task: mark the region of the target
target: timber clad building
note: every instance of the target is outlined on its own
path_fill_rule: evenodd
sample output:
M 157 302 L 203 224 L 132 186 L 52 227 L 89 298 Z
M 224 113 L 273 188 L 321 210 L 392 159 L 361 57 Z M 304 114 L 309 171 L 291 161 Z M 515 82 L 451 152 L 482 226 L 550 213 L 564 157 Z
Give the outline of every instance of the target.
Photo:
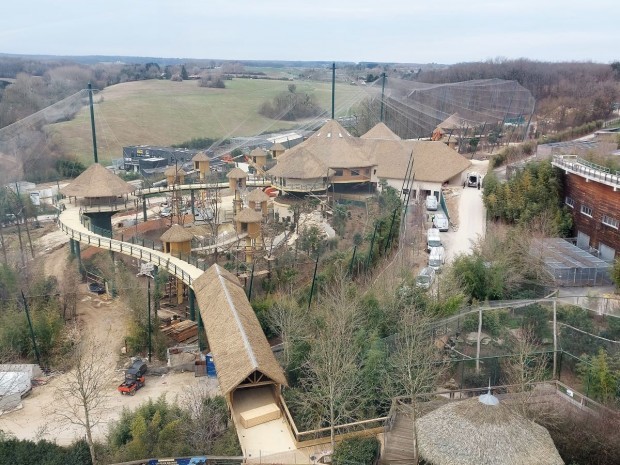
M 593 252 L 605 261 L 612 261 L 620 250 L 620 176 L 613 174 L 606 168 L 589 163 L 575 156 L 555 156 L 552 161 L 553 165 L 564 170 L 564 202 L 571 209 L 574 232 L 577 238 L 577 247 Z

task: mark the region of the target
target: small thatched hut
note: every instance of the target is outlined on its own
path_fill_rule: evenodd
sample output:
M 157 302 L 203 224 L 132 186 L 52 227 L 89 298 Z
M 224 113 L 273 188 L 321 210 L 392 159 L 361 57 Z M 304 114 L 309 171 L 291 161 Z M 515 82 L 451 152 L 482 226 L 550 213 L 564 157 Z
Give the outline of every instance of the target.
M 564 465 L 548 432 L 544 427 L 516 414 L 490 394 L 477 398 L 452 402 L 429 413 L 416 420 L 417 435 L 420 458 L 433 465 Z

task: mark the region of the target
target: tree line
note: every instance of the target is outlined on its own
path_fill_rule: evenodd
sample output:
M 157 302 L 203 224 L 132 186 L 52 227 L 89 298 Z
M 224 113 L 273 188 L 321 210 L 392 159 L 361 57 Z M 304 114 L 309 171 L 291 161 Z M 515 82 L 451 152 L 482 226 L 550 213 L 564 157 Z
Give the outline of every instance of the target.
M 423 69 L 416 77 L 418 81 L 429 83 L 452 83 L 478 79 L 487 79 L 496 78 L 516 81 L 531 92 L 537 102 L 535 112 L 543 126 L 543 131 L 557 131 L 570 127 L 579 126 L 588 122 L 609 118 L 620 95 L 620 62 L 609 65 L 589 62 L 580 63 L 574 62 L 550 63 L 523 59 L 513 60 L 498 59 L 482 62 L 460 63 L 441 69 Z

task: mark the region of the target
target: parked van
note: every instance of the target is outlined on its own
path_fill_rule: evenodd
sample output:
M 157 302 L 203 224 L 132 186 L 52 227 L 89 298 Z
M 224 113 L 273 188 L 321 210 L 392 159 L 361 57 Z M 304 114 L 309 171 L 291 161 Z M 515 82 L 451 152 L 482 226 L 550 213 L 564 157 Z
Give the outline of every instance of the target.
M 449 229 L 449 223 L 448 219 L 444 213 L 443 212 L 439 212 L 433 216 L 433 227 L 438 229 L 439 231 L 444 232 L 448 231 Z
M 468 187 L 476 187 L 480 188 L 481 179 L 481 175 L 479 173 L 475 172 L 470 172 L 467 174 L 467 178 L 466 182 Z
M 445 263 L 445 251 L 444 247 L 431 247 L 428 263 L 429 267 L 433 268 L 437 272 L 439 272 L 441 268 Z
M 442 245 L 439 230 L 435 228 L 430 228 L 427 232 L 427 251 L 429 251 L 430 253 L 431 248 L 436 247 L 441 247 Z
M 426 206 L 427 210 L 432 211 L 436 211 L 438 207 L 438 203 L 437 198 L 433 195 L 428 195 L 426 198 Z
M 426 289 L 430 288 L 434 280 L 435 276 L 435 270 L 430 267 L 424 267 L 416 278 L 416 286 L 420 288 Z

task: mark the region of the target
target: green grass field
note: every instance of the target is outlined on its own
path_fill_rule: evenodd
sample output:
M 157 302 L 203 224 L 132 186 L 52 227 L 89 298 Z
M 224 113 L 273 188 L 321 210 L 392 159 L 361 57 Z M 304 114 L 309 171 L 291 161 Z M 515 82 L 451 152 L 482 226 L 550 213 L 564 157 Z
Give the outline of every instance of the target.
M 212 89 L 199 87 L 197 81 L 176 82 L 157 80 L 123 83 L 106 88 L 98 95 L 103 100 L 95 105 L 95 114 L 99 160 L 103 163 L 122 157 L 122 147 L 129 145 L 148 145 L 167 146 L 200 137 L 221 138 L 236 136 L 248 136 L 297 127 L 301 124 L 268 119 L 257 113 L 259 106 L 279 93 L 287 90 L 289 84 L 294 83 L 298 92 L 306 92 L 315 95 L 320 105 L 327 111 L 331 111 L 331 83 L 300 81 L 295 82 L 263 80 L 235 79 L 226 83 L 227 89 Z M 89 109 L 85 106 L 73 120 L 48 126 L 48 131 L 56 144 L 69 156 L 74 156 L 88 164 L 93 160 Z M 335 105 L 337 117 L 349 114 L 354 106 L 368 95 L 369 89 L 345 84 L 337 84 Z

